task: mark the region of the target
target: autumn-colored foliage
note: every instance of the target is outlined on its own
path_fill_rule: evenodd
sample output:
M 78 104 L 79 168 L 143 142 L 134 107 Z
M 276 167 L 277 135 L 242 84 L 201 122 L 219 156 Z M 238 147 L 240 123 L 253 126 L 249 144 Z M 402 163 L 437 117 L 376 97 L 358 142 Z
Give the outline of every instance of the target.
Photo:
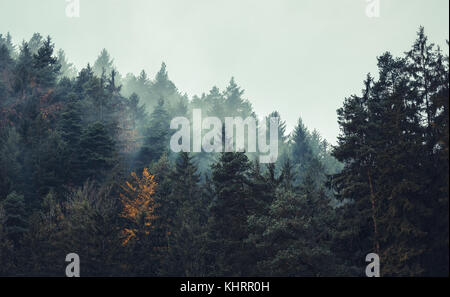
M 123 206 L 123 210 L 120 216 L 128 220 L 131 226 L 123 229 L 122 232 L 124 236 L 123 245 L 126 245 L 131 239 L 139 240 L 141 235 L 149 235 L 152 227 L 152 221 L 156 219 L 154 211 L 157 206 L 153 197 L 157 183 L 154 180 L 154 176 L 149 173 L 147 168 L 143 168 L 142 177 L 138 177 L 136 173 L 132 171 L 131 175 L 133 179 L 131 182 L 127 181 L 124 186 L 122 186 L 123 191 L 120 195 L 120 199 Z

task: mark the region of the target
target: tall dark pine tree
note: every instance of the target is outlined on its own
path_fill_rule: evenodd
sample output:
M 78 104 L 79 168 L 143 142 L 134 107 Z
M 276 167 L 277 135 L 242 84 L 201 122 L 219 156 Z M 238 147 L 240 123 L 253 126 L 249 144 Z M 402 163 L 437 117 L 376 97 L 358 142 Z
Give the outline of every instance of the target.
M 2 34 L 0 34 L 0 46 L 1 46 L 5 45 L 7 50 L 8 50 L 9 54 L 12 57 L 10 58 L 16 59 L 17 55 L 16 51 L 16 47 L 13 43 L 11 34 L 8 32 L 4 38 Z
M 341 133 L 338 138 L 338 143 L 333 152 L 334 157 L 345 164 L 342 171 L 332 177 L 332 183 L 337 193 L 337 197 L 342 201 L 350 201 L 337 211 L 342 213 L 338 226 L 340 231 L 336 238 L 336 252 L 339 257 L 345 259 L 346 265 L 363 276 L 363 269 L 361 261 L 368 253 L 379 252 L 379 246 L 377 224 L 377 215 L 374 196 L 372 178 L 373 164 L 372 157 L 373 151 L 370 146 L 371 137 L 370 133 L 376 131 L 370 128 L 367 104 L 372 83 L 372 79 L 369 75 L 365 83 L 365 88 L 362 96 L 354 96 L 345 99 L 343 108 L 338 109 L 338 122 L 341 129 Z
M 60 121 L 59 122 L 59 129 L 63 140 L 65 144 L 64 151 L 65 174 L 64 175 L 65 182 L 69 184 L 81 185 L 85 178 L 82 171 L 82 163 L 83 161 L 81 157 L 83 149 L 80 145 L 83 130 L 82 129 L 81 111 L 77 102 L 69 102 L 67 106 L 66 110 L 62 112 Z
M 376 82 L 369 77 L 362 97 L 355 96 L 346 100 L 343 108 L 338 111 L 341 134 L 338 145 L 334 151 L 334 155 L 345 164 L 343 171 L 332 178 L 340 196 L 349 199 L 349 203 L 343 208 L 348 210 L 345 218 L 352 217 L 345 224 L 351 223 L 358 228 L 348 226 L 340 235 L 347 236 L 352 233 L 351 237 L 358 240 L 355 249 L 369 252 L 367 244 L 369 237 L 373 243 L 372 251 L 377 252 L 383 260 L 382 275 L 399 276 L 440 275 L 449 269 L 447 265 L 439 264 L 449 256 L 441 251 L 448 250 L 448 239 L 436 234 L 445 235 L 448 228 L 443 227 L 448 220 L 448 208 L 442 212 L 439 208 L 448 207 L 447 199 L 442 200 L 440 174 L 443 167 L 438 160 L 443 148 L 438 143 L 438 130 L 436 124 L 438 107 L 434 106 L 432 98 L 437 98 L 441 94 L 445 97 L 445 91 L 448 87 L 448 77 L 439 52 L 433 52 L 433 47 L 427 44 L 422 28 L 412 50 L 406 54 L 406 58 L 394 58 L 389 52 L 378 58 L 379 78 Z
M 207 272 L 205 260 L 205 249 L 204 245 L 206 233 L 205 225 L 207 204 L 204 202 L 199 184 L 200 178 L 191 156 L 185 152 L 181 152 L 178 156 L 176 163 L 175 170 L 172 176 L 173 191 L 167 200 L 172 201 L 176 208 L 173 229 L 169 237 L 168 274 L 175 276 L 205 276 Z
M 371 173 L 372 186 L 377 208 L 380 255 L 384 264 L 382 272 L 385 275 L 421 275 L 425 272 L 421 261 L 426 253 L 426 222 L 429 218 L 430 210 L 427 196 L 424 191 L 428 182 L 425 164 L 427 159 L 424 149 L 422 133 L 423 129 L 417 117 L 418 97 L 409 95 L 408 80 L 405 70 L 405 60 L 401 58 L 394 58 L 387 52 L 377 60 L 380 71 L 380 78 L 373 86 L 369 103 L 371 114 L 370 122 L 375 125 L 379 135 L 372 136 L 372 148 L 376 153 L 373 160 L 376 166 Z
M 17 94 L 23 99 L 24 99 L 26 95 L 30 93 L 30 84 L 34 74 L 33 73 L 32 65 L 33 57 L 28 45 L 29 44 L 24 42 L 21 47 L 20 53 L 14 69 L 14 89 Z
M 448 63 L 445 68 L 447 72 L 447 80 L 441 90 L 433 96 L 433 102 L 436 110 L 440 110 L 436 116 L 434 125 L 437 130 L 437 143 L 436 147 L 440 149 L 436 151 L 437 156 L 435 166 L 437 173 L 436 184 L 437 192 L 433 207 L 434 221 L 431 225 L 429 235 L 434 240 L 430 240 L 433 244 L 433 252 L 429 254 L 431 259 L 428 262 L 435 272 L 435 275 L 449 275 L 449 255 L 448 251 L 449 245 L 449 218 L 448 214 L 449 206 L 449 102 Z
M 448 140 L 446 147 L 445 141 L 448 137 L 448 118 L 448 96 L 449 78 L 448 55 L 444 57 L 440 48 L 429 42 L 422 26 L 417 33 L 417 38 L 410 51 L 406 52 L 407 64 L 407 72 L 409 76 L 409 82 L 408 86 L 418 110 L 418 119 L 423 130 L 424 158 L 420 161 L 425 172 L 422 177 L 427 196 L 435 198 L 426 200 L 426 205 L 434 215 L 425 223 L 425 232 L 427 232 L 427 243 L 431 243 L 430 251 L 425 252 L 424 259 L 420 260 L 423 264 L 426 275 L 448 275 L 448 265 L 443 264 L 448 262 Z
M 156 256 L 158 263 L 154 270 L 159 271 L 165 275 L 169 274 L 171 270 L 167 268 L 166 262 L 169 256 L 168 250 L 169 244 L 169 239 L 173 231 L 174 221 L 176 216 L 177 210 L 174 200 L 170 199 L 172 190 L 172 178 L 173 166 L 169 161 L 166 153 L 163 153 L 159 160 L 151 167 L 150 171 L 155 176 L 155 180 L 157 185 L 155 191 L 155 201 L 158 206 L 155 211 L 156 218 L 154 222 L 154 229 L 152 239 L 152 243 L 158 252 Z
M 101 180 L 105 177 L 106 171 L 112 168 L 114 164 L 113 164 L 115 149 L 114 140 L 109 136 L 105 127 L 102 123 L 97 122 L 88 126 L 81 136 L 80 145 L 82 148 L 81 159 L 83 160 L 82 167 L 82 171 L 84 174 L 84 178 L 93 178 L 97 180 Z
M 24 203 L 24 199 L 23 195 L 20 195 L 15 192 L 11 192 L 3 202 L 3 206 L 5 213 L 5 219 L 4 226 L 7 237 L 17 246 L 21 240 L 28 229 L 27 217 Z
M 249 238 L 255 243 L 256 250 L 260 255 L 256 267 L 259 275 L 266 276 L 314 276 L 337 275 L 338 271 L 334 255 L 332 251 L 333 228 L 335 217 L 324 190 L 321 185 L 315 185 L 315 167 L 309 166 L 301 187 L 294 187 L 295 175 L 288 159 L 283 167 L 279 185 L 275 191 L 274 199 L 266 212 L 258 212 L 248 219 L 253 232 Z
M 237 153 L 227 152 L 221 154 L 219 161 L 213 165 L 213 183 L 215 190 L 215 200 L 212 202 L 209 226 L 209 256 L 214 257 L 216 260 L 211 260 L 214 266 L 213 271 L 213 275 L 220 276 L 242 276 L 251 274 L 252 267 L 250 262 L 252 259 L 250 252 L 245 241 L 248 236 L 248 231 L 247 218 L 252 212 L 253 205 L 251 204 L 248 172 L 250 168 L 250 163 L 244 153 Z
M 140 151 L 136 166 L 137 168 L 148 166 L 153 162 L 156 162 L 162 155 L 162 154 L 168 150 L 170 131 L 169 127 L 170 123 L 170 119 L 168 114 L 164 106 L 164 99 L 160 98 L 158 105 L 152 113 L 150 118 L 150 122 L 147 131 L 144 136 L 144 141 Z
M 43 43 L 42 47 L 38 51 L 33 58 L 33 67 L 35 71 L 35 75 L 36 83 L 40 85 L 41 88 L 47 88 L 52 87 L 55 85 L 61 66 L 58 62 L 57 58 L 53 56 L 54 45 L 52 44 L 50 36 Z
M 303 122 L 301 118 L 299 118 L 298 122 L 291 135 L 290 140 L 290 149 L 291 159 L 294 166 L 295 166 L 298 173 L 296 183 L 297 185 L 301 182 L 303 178 L 309 163 L 314 157 L 313 152 L 309 142 L 310 134 Z

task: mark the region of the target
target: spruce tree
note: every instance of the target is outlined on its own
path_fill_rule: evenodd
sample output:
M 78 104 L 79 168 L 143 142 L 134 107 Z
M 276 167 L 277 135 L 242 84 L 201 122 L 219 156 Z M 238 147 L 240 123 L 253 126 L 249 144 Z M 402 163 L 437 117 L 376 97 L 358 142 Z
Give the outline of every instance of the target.
M 253 206 L 250 198 L 250 183 L 248 175 L 250 167 L 248 159 L 244 153 L 225 152 L 221 154 L 219 161 L 213 165 L 213 173 L 212 178 L 215 191 L 215 200 L 212 202 L 209 226 L 209 246 L 208 251 L 210 256 L 215 258 L 213 271 L 213 275 L 218 276 L 238 276 L 249 275 L 252 271 L 250 252 L 244 240 L 248 237 L 248 231 L 247 218 L 251 213 Z
M 15 192 L 11 192 L 3 202 L 3 207 L 5 214 L 4 226 L 7 238 L 9 239 L 17 246 L 21 240 L 28 229 L 28 225 L 26 212 L 24 203 L 24 199 L 23 195 L 18 194 Z
M 172 178 L 173 189 L 171 194 L 168 198 L 173 201 L 176 208 L 176 213 L 174 219 L 173 230 L 169 236 L 168 265 L 168 275 L 189 277 L 206 275 L 205 250 L 204 244 L 206 233 L 205 234 L 206 207 L 199 184 L 200 178 L 193 160 L 191 156 L 185 152 L 181 152 L 178 156 Z
M 97 122 L 88 126 L 83 133 L 80 140 L 80 145 L 82 149 L 81 155 L 83 176 L 85 179 L 89 178 L 93 178 L 97 180 L 101 180 L 105 177 L 106 171 L 112 168 L 114 164 L 113 164 L 115 149 L 114 140 L 109 136 L 105 127 L 102 123 Z
M 164 106 L 164 99 L 160 98 L 158 105 L 152 113 L 150 117 L 150 122 L 144 137 L 144 142 L 141 148 L 137 162 L 137 168 L 144 167 L 149 165 L 153 162 L 157 162 L 164 152 L 168 151 L 168 148 L 170 132 L 169 126 L 170 122 L 169 116 Z

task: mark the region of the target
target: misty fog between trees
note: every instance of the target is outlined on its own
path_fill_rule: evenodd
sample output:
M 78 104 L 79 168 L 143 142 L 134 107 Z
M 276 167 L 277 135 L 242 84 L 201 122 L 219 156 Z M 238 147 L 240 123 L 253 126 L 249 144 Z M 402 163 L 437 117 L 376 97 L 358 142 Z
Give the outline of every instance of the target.
M 288 135 L 283 117 L 276 111 L 259 117 L 278 117 L 278 157 L 274 163 L 260 164 L 258 152 L 172 152 L 168 143 L 176 130 L 170 129 L 170 121 L 176 117 L 192 118 L 193 109 L 201 109 L 202 118 L 257 117 L 239 82 L 231 78 L 227 87 L 222 90 L 214 86 L 203 94 L 189 98 L 170 80 L 167 67 L 163 62 L 157 74 L 146 73 L 122 75 L 105 48 L 94 63 L 76 70 L 63 50 L 56 50 L 51 38 L 35 33 L 29 41 L 14 45 L 9 33 L 0 34 L 0 276 L 64 276 L 66 254 L 77 253 L 81 258 L 81 276 L 364 276 L 366 254 L 373 253 L 380 255 L 381 276 L 449 276 L 449 252 L 449 175 L 449 68 L 448 47 L 440 49 L 427 39 L 423 28 L 419 28 L 416 41 L 398 58 L 387 52 L 378 55 L 378 73 L 361 77 L 361 93 L 342 98 L 342 107 L 337 110 L 337 117 L 323 120 L 339 122 L 340 132 L 336 145 L 331 146 L 313 127 L 306 127 L 300 117 L 294 130 Z

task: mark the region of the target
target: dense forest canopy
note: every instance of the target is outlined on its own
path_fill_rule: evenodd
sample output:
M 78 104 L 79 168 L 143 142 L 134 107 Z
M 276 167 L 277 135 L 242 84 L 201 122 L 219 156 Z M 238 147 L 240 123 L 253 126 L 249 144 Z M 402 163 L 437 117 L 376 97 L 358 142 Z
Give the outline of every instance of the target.
M 66 254 L 76 252 L 83 261 L 82 276 L 364 276 L 365 258 L 368 253 L 379 253 L 382 276 L 448 276 L 448 233 L 449 57 L 429 41 L 421 27 L 413 46 L 398 58 L 387 52 L 378 57 L 378 74 L 365 77 L 362 94 L 349 96 L 337 112 L 340 134 L 336 145 L 332 146 L 315 130 L 308 130 L 300 117 L 294 130 L 288 134 L 282 116 L 276 111 L 264 116 L 278 118 L 279 155 L 275 163 L 261 164 L 253 152 L 195 153 L 174 153 L 169 148 L 169 140 L 175 131 L 169 128 L 171 119 L 181 116 L 191 118 L 193 109 L 202 109 L 202 117 L 215 116 L 219 118 L 256 116 L 251 103 L 233 77 L 223 91 L 213 85 L 209 92 L 190 98 L 179 90 L 169 77 L 166 64 L 152 77 L 143 70 L 139 75 L 121 75 L 107 49 L 103 49 L 94 64 L 77 71 L 62 49 L 56 52 L 51 38 L 35 33 L 30 40 L 18 45 L 13 43 L 9 33 L 0 37 L 0 275 L 62 276 L 64 272 Z

